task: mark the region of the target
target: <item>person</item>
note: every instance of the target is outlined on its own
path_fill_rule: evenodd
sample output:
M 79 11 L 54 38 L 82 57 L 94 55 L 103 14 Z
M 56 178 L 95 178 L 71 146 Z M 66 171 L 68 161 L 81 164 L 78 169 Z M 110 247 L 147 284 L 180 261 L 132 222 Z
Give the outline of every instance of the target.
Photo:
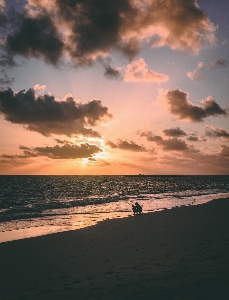
M 134 204 L 132 204 L 132 210 L 134 214 L 134 216 L 137 212 L 136 208 Z
M 142 207 L 137 201 L 134 206 L 134 204 L 132 204 L 132 210 L 135 216 L 136 213 L 137 214 L 141 214 L 142 212 Z

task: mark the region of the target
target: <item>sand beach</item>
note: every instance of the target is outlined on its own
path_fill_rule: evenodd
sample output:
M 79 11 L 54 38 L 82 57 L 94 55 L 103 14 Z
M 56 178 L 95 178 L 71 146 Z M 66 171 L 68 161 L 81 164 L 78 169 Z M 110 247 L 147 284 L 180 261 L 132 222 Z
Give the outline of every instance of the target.
M 194 206 L 176 208 L 127 218 L 103 221 L 95 226 L 82 229 L 4 243 L 0 243 L 0 300 L 27 300 L 101 299 L 197 299 L 229 299 L 229 293 L 229 216 L 229 198 L 214 200 L 205 204 Z

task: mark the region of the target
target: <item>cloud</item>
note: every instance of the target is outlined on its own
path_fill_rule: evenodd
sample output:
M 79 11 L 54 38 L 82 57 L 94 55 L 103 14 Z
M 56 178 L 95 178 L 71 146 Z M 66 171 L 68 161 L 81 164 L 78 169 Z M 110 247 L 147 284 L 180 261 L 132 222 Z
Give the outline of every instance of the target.
M 12 11 L 5 9 L 4 16 L 7 21 L 2 30 L 2 34 L 5 39 L 5 50 L 9 55 L 42 58 L 47 62 L 54 65 L 60 64 L 63 57 L 67 57 L 76 65 L 90 65 L 93 61 L 110 55 L 115 51 L 119 51 L 129 59 L 133 59 L 139 52 L 143 43 L 149 47 L 159 47 L 168 46 L 174 50 L 191 51 L 197 54 L 204 46 L 214 44 L 216 27 L 211 23 L 207 15 L 197 4 L 195 0 L 181 1 L 183 0 L 165 1 L 150 0 L 146 1 L 118 0 L 112 2 L 105 0 L 96 1 L 92 0 L 73 1 L 59 0 L 29 0 L 21 14 L 15 12 L 12 17 Z
M 10 78 L 7 74 L 5 70 L 6 69 L 1 69 L 0 72 L 0 77 L 1 75 L 0 80 L 0 85 L 4 85 L 8 86 L 10 85 L 14 82 L 14 78 Z
M 4 11 L 5 7 L 5 1 L 4 0 L 0 0 L 0 13 Z
M 224 158 L 229 159 L 229 146 L 223 145 L 221 147 L 221 153 L 220 151 L 219 155 Z M 227 162 L 228 164 L 228 161 Z
M 93 100 L 84 104 L 80 103 L 76 103 L 72 97 L 68 97 L 65 101 L 58 101 L 54 96 L 45 94 L 44 96 L 36 96 L 34 89 L 30 89 L 26 92 L 23 90 L 15 94 L 10 88 L 4 91 L 0 91 L 0 112 L 8 122 L 26 125 L 27 130 L 39 132 L 43 135 L 48 136 L 52 134 L 57 134 L 70 136 L 73 134 L 81 134 L 87 136 L 100 137 L 100 134 L 90 128 L 84 127 L 88 125 L 93 126 L 100 122 L 105 121 L 113 116 L 108 111 L 107 107 L 103 106 L 101 100 Z
M 163 93 L 162 97 L 165 101 L 168 107 L 171 114 L 176 115 L 180 119 L 185 119 L 194 122 L 201 122 L 206 118 L 210 116 L 217 116 L 221 115 L 226 116 L 227 114 L 226 110 L 221 108 L 211 96 L 208 96 L 205 100 L 201 100 L 201 105 L 195 105 L 188 100 L 189 94 L 179 89 L 174 90 L 167 90 Z
M 187 134 L 182 130 L 178 127 L 174 128 L 168 129 L 163 130 L 163 131 L 166 136 L 175 137 L 186 136 Z
M 91 157 L 87 159 L 89 160 L 88 161 L 92 162 L 96 162 L 97 160 L 95 158 Z
M 202 136 L 191 135 L 187 137 L 187 140 L 190 141 L 194 142 L 203 141 L 205 142 L 206 140 L 207 139 Z
M 201 63 L 198 63 L 198 67 L 191 72 L 190 70 L 187 74 L 187 75 L 190 79 L 198 81 L 203 78 L 203 74 L 202 72 L 205 68 L 205 64 L 203 62 L 199 62 Z
M 182 140 L 175 137 L 168 139 L 164 139 L 160 136 L 155 136 L 151 131 L 141 132 L 140 135 L 142 137 L 146 137 L 147 140 L 151 142 L 155 142 L 157 145 L 161 146 L 164 151 L 181 151 L 188 150 L 188 146 L 185 141 Z
M 44 147 L 39 147 L 31 148 L 23 146 L 19 146 L 19 149 L 23 151 L 25 155 L 1 155 L 2 158 L 9 158 L 13 159 L 16 158 L 20 158 L 24 159 L 27 158 L 45 156 L 52 159 L 70 159 L 91 158 L 95 154 L 102 151 L 97 145 L 94 145 L 86 143 L 82 143 L 78 145 L 68 144 L 66 144 L 62 146 L 56 145 L 52 147 L 48 146 Z
M 169 138 L 171 139 L 164 140 L 159 143 L 162 146 L 163 150 L 168 151 L 181 151 L 188 150 L 188 146 L 185 141 L 182 140 L 177 138 Z
M 65 140 L 55 139 L 55 141 L 59 144 L 64 144 L 69 143 L 69 142 Z
M 15 66 L 17 65 L 12 55 L 8 54 L 3 54 L 3 53 L 1 54 L 0 52 L 0 66 L 4 66 L 4 67 L 8 66 L 10 67 Z
M 53 159 L 71 159 L 86 158 L 91 157 L 95 154 L 102 151 L 97 145 L 91 145 L 87 143 L 83 143 L 85 144 L 75 145 L 71 145 L 67 144 L 62 146 L 56 145 L 54 147 L 50 147 L 46 146 L 47 147 L 37 147 L 32 150 L 38 155 L 41 156 L 46 156 Z
M 17 14 L 18 17 L 17 22 L 17 27 L 14 33 L 7 36 L 5 50 L 11 55 L 21 55 L 27 58 L 29 57 L 42 58 L 48 63 L 55 65 L 59 62 L 63 52 L 64 44 L 60 37 L 60 33 L 58 33 L 56 28 L 47 14 L 38 15 L 34 18 L 25 15 L 21 15 Z
M 169 76 L 155 72 L 154 71 L 149 69 L 143 58 L 141 58 L 137 61 L 134 61 L 130 64 L 127 67 L 127 69 L 124 76 L 124 81 L 131 82 L 138 82 L 143 81 L 147 82 L 154 81 L 159 83 L 160 82 L 164 82 L 169 80 Z
M 209 67 L 211 69 L 224 68 L 228 66 L 229 66 L 229 62 L 227 60 L 220 58 L 222 59 L 218 59 L 210 64 Z
M 207 137 L 214 138 L 223 137 L 227 139 L 229 139 L 229 132 L 228 132 L 225 130 L 221 128 L 215 128 L 212 126 L 206 126 L 206 129 L 205 134 Z
M 111 66 L 107 65 L 104 66 L 105 68 L 104 76 L 108 78 L 109 79 L 113 79 L 117 80 L 122 79 L 122 75 L 120 71 L 120 68 L 113 69 Z
M 221 149 L 218 153 L 214 154 L 205 154 L 193 148 L 179 153 L 179 156 L 171 155 L 165 155 L 160 159 L 160 163 L 164 164 L 170 169 L 176 168 L 176 175 L 180 169 L 181 174 L 185 172 L 187 174 L 207 174 L 212 175 L 214 169 L 214 174 L 218 174 L 222 175 L 223 174 L 228 175 L 228 168 L 229 150 L 229 146 L 221 145 Z
M 143 152 L 147 151 L 145 147 L 137 144 L 131 140 L 130 142 L 119 139 L 118 138 L 117 143 L 114 143 L 110 141 L 107 141 L 106 144 L 112 148 L 116 148 L 129 151 L 136 152 Z
M 45 91 L 46 89 L 46 85 L 43 85 L 38 84 L 34 85 L 33 89 L 36 91 Z
M 205 64 L 202 62 L 199 63 L 197 68 L 192 71 L 193 72 L 189 71 L 187 74 L 187 76 L 191 79 L 196 81 L 200 81 L 204 76 L 204 71 L 207 70 L 214 70 L 220 68 L 224 68 L 228 66 L 229 66 L 229 62 L 226 60 L 221 58 L 219 59 L 218 59 L 213 62 L 211 62 L 207 64 Z
M 143 132 L 139 132 L 140 136 L 142 137 L 146 137 L 147 140 L 151 142 L 154 142 L 159 143 L 163 141 L 163 138 L 161 136 L 157 136 L 153 135 L 154 134 L 150 131 L 147 131 Z

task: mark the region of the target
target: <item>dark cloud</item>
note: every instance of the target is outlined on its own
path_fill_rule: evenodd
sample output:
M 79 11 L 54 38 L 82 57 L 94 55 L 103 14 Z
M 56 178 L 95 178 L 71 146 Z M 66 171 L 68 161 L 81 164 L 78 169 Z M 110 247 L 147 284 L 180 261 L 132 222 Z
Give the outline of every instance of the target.
M 52 147 L 48 146 L 44 147 L 40 147 L 30 148 L 23 146 L 19 146 L 19 149 L 23 151 L 25 155 L 1 155 L 2 158 L 14 159 L 15 158 L 28 158 L 35 157 L 44 156 L 48 157 L 52 159 L 70 159 L 91 158 L 95 154 L 102 151 L 97 145 L 94 145 L 86 143 L 82 143 L 78 145 L 68 144 L 66 144 L 62 146 L 56 145 Z
M 43 147 L 37 147 L 32 150 L 38 155 L 41 156 L 46 156 L 53 159 L 69 159 L 86 158 L 91 157 L 95 154 L 102 151 L 97 145 L 91 145 L 87 143 L 83 143 L 85 144 L 75 145 L 71 145 L 67 144 L 63 146 L 55 145 L 57 146 L 51 147 L 47 147 L 49 146 Z
M 146 137 L 148 141 L 153 142 L 159 143 L 163 141 L 163 138 L 161 136 L 157 136 L 153 135 L 154 134 L 150 131 L 145 131 L 147 132 L 141 132 L 140 135 L 142 137 Z
M 207 71 L 208 71 L 209 74 L 209 70 L 214 70 L 220 68 L 224 68 L 228 66 L 229 66 L 229 62 L 226 60 L 221 58 L 216 60 L 213 62 L 209 62 L 211 63 L 206 64 L 202 62 L 198 63 L 198 66 L 193 71 L 189 71 L 187 74 L 187 76 L 193 80 L 194 80 L 198 81 L 204 77 L 204 72 Z
M 187 140 L 190 141 L 195 142 L 200 141 L 204 141 L 205 143 L 206 140 L 207 139 L 202 136 L 191 135 L 187 137 Z
M 153 135 L 151 131 L 146 131 L 148 132 L 144 132 L 140 133 L 141 138 L 142 137 L 146 137 L 147 140 L 151 142 L 155 142 L 157 145 L 161 146 L 163 150 L 168 151 L 181 151 L 188 150 L 188 146 L 185 141 L 182 140 L 175 137 L 173 138 L 168 139 L 164 139 L 160 136 L 157 136 Z
M 14 78 L 10 78 L 7 74 L 5 70 L 6 69 L 1 69 L 0 72 L 0 85 L 4 85 L 8 86 L 12 84 L 14 82 Z
M 16 157 L 15 155 L 10 155 L 4 154 L 0 156 L 3 158 L 12 159 Z M 18 156 L 17 155 L 17 157 L 18 157 Z
M 26 93 L 24 90 L 14 94 L 10 87 L 8 90 L 0 91 L 0 113 L 4 116 L 6 120 L 13 123 L 26 125 L 27 130 L 38 132 L 46 136 L 53 134 L 60 134 L 70 136 L 73 134 L 81 134 L 87 136 L 100 137 L 100 134 L 90 128 L 86 128 L 85 126 L 89 125 L 93 126 L 100 122 L 112 117 L 108 112 L 108 108 L 102 105 L 101 100 L 93 100 L 84 104 L 80 103 L 76 103 L 72 97 L 68 97 L 65 101 L 59 101 L 53 96 L 48 95 L 40 96 L 36 96 L 34 89 L 29 89 Z
M 190 141 L 194 141 L 194 142 L 198 141 L 198 136 L 189 136 L 187 139 Z
M 114 143 L 108 140 L 106 143 L 106 145 L 107 145 L 112 148 L 117 148 L 117 145 Z
M 178 89 L 176 90 L 169 90 L 165 92 L 164 96 L 169 108 L 170 113 L 176 115 L 180 119 L 187 119 L 193 122 L 201 122 L 206 118 L 210 116 L 216 116 L 221 115 L 226 116 L 227 114 L 226 110 L 221 108 L 211 96 L 207 97 L 206 99 L 201 101 L 201 105 L 195 105 L 188 100 L 189 94 Z
M 36 18 L 18 14 L 18 23 L 13 34 L 8 35 L 6 39 L 6 51 L 11 55 L 21 55 L 27 57 L 34 57 L 38 58 L 41 57 L 47 62 L 51 64 L 55 65 L 59 62 L 62 55 L 64 45 L 56 29 L 49 16 L 45 14 L 36 16 Z
M 92 162 L 96 162 L 97 160 L 95 158 L 91 157 L 87 159 L 89 160 L 88 161 Z
M 222 59 L 217 59 L 217 60 L 210 64 L 209 68 L 211 69 L 224 68 L 228 66 L 229 66 L 229 62 L 227 60 L 220 58 Z
M 111 55 L 114 51 L 119 51 L 129 59 L 131 59 L 138 54 L 143 43 L 151 47 L 169 46 L 169 48 L 198 53 L 201 48 L 208 44 L 213 44 L 215 37 L 215 27 L 208 18 L 207 14 L 200 9 L 195 0 L 184 1 L 180 0 L 169 1 L 165 0 L 160 1 L 154 0 L 145 1 L 117 0 L 113 1 L 109 0 L 34 0 L 29 2 L 24 10 L 20 9 L 12 15 L 12 9 L 8 14 L 6 9 L 2 18 L 2 35 L 5 39 L 5 52 L 11 55 L 21 55 L 25 57 L 32 57 L 43 58 L 46 62 L 57 65 L 63 56 L 67 56 L 75 65 L 89 65 L 96 59 Z
M 17 64 L 14 59 L 12 55 L 3 53 L 1 54 L 0 55 L 0 66 L 4 66 L 3 67 L 7 66 L 12 67 L 12 66 L 16 66 Z
M 67 141 L 58 139 L 55 139 L 55 141 L 59 144 L 64 144 L 69 143 Z
M 25 151 L 23 150 L 27 151 L 25 150 L 31 150 L 29 149 L 31 148 L 21 145 L 18 147 L 19 149 Z
M 205 132 L 206 136 L 211 138 L 215 138 L 222 137 L 229 139 L 229 133 L 225 130 L 221 128 L 215 128 L 211 126 L 207 126 L 207 128 Z
M 168 129 L 163 130 L 163 131 L 166 136 L 175 137 L 186 136 L 187 134 L 182 130 L 178 127 L 174 128 Z
M 169 138 L 171 139 L 163 140 L 163 141 L 159 143 L 165 151 L 181 151 L 188 150 L 188 146 L 185 141 L 181 140 L 177 138 Z
M 124 150 L 135 152 L 142 152 L 147 151 L 145 147 L 137 144 L 131 140 L 130 142 L 119 139 L 118 138 L 117 143 L 114 143 L 110 141 L 107 141 L 106 144 L 112 148 L 118 148 Z
M 110 66 L 108 65 L 103 66 L 105 67 L 105 69 L 104 76 L 110 79 L 114 79 L 117 80 L 122 79 L 122 75 L 119 70 L 115 69 L 114 69 Z

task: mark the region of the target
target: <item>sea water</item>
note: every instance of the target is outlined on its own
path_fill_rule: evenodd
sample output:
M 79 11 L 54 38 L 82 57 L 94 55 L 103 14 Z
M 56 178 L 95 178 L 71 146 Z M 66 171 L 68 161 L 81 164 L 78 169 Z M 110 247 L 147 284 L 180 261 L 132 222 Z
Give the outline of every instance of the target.
M 202 204 L 216 198 L 229 197 L 229 176 L 148 176 L 144 175 L 130 176 L 2 176 L 0 177 L 0 242 L 4 242 L 18 239 L 31 237 L 58 232 L 83 228 L 94 225 L 100 221 L 115 218 L 129 217 L 133 215 L 131 209 L 133 203 L 138 202 L 143 208 L 143 213 L 155 212 L 164 209 L 170 209 L 181 206 Z

